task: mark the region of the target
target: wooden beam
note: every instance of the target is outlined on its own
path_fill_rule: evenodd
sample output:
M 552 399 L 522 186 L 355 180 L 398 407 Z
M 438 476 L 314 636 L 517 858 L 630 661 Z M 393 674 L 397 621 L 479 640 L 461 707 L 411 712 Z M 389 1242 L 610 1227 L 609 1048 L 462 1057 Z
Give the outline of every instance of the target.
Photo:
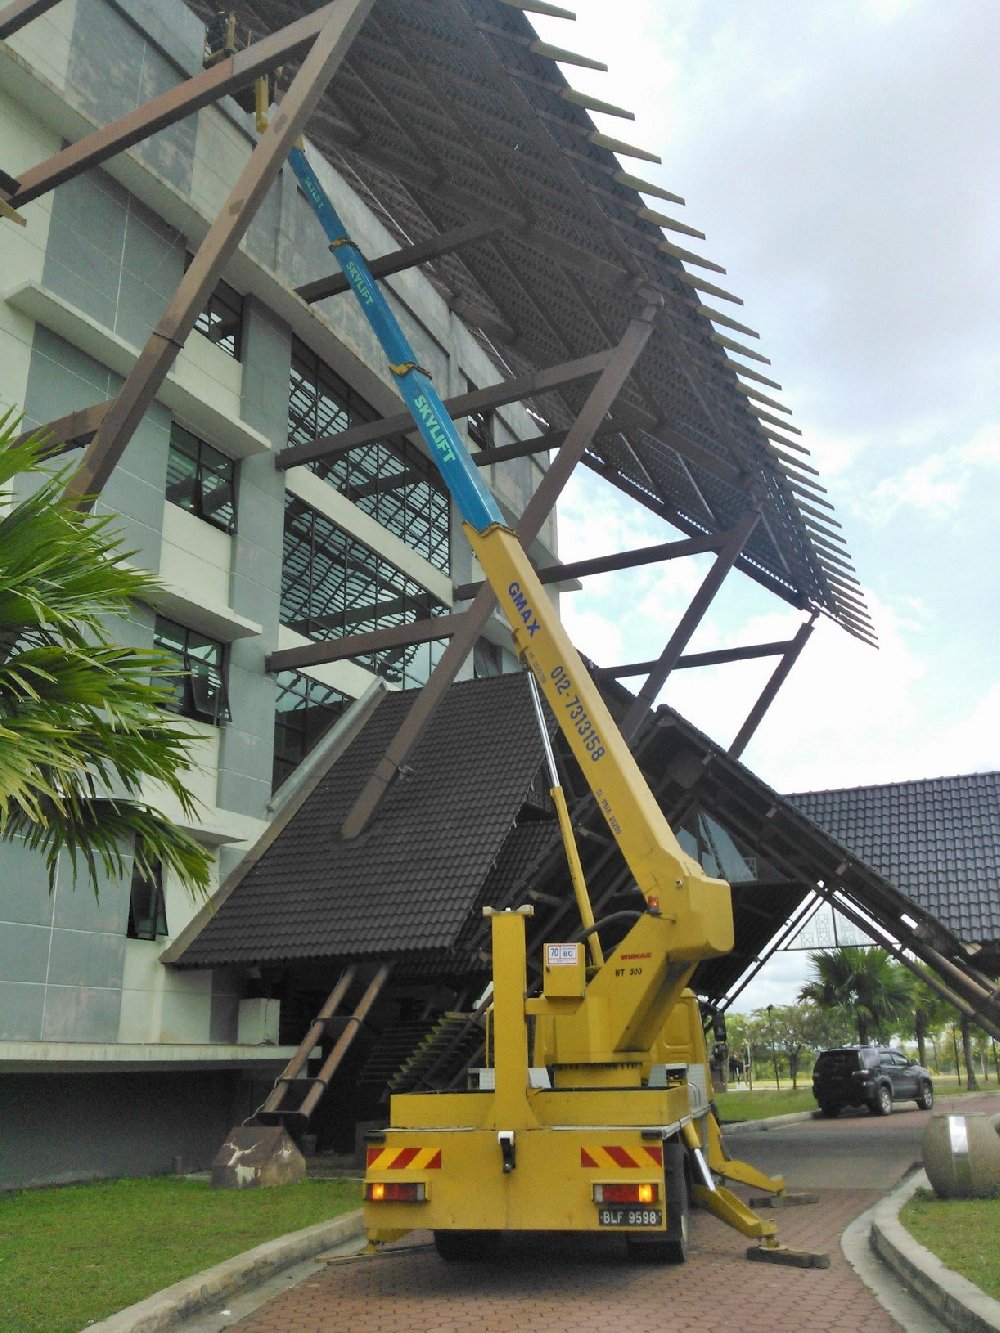
M 585 560 L 540 568 L 536 572 L 543 586 L 596 574 L 622 570 L 706 552 L 718 550 L 725 540 L 725 534 L 713 534 L 698 538 L 689 538 Z M 467 599 L 475 595 L 482 583 L 476 582 L 456 586 L 453 593 L 456 599 Z
M 496 234 L 510 224 L 496 218 L 480 218 L 447 232 L 442 233 L 367 262 L 372 274 L 377 279 L 420 265 L 463 246 Z M 343 274 L 337 273 L 300 286 L 295 290 L 303 300 L 310 304 L 347 291 L 350 285 Z
M 460 613 L 424 618 L 401 625 L 326 641 L 316 641 L 309 644 L 276 651 L 267 657 L 266 670 L 274 673 L 338 661 L 399 647 L 405 647 L 451 637 L 461 625 L 463 617 Z
M 0 40 L 5 40 L 21 28 L 54 6 L 59 0 L 16 0 L 0 11 Z
M 759 696 L 728 750 L 731 757 L 739 759 L 798 658 L 812 633 L 817 614 L 814 610 L 810 619 L 801 625 L 792 640 L 781 646 L 783 650 L 781 660 Z
M 50 448 L 55 452 L 62 452 L 86 442 L 96 433 L 110 406 L 110 401 L 106 400 L 68 414 L 38 427 L 21 433 L 14 443 L 20 444 L 36 433 L 46 434 Z
M 308 47 L 338 6 L 327 5 L 168 90 L 107 126 L 87 135 L 23 174 L 10 202 L 18 206 L 40 197 L 60 184 L 101 163 L 222 96 L 247 84 Z
M 94 497 L 100 493 L 171 368 L 185 339 L 191 332 L 228 259 L 232 255 L 332 77 L 372 7 L 374 0 L 335 0 L 309 17 L 321 27 L 280 106 L 238 177 L 220 211 L 198 249 L 167 308 L 121 388 L 65 491 L 82 509 L 91 507 Z
M 718 591 L 749 540 L 761 516 L 758 509 L 747 509 L 741 516 L 720 545 L 715 561 L 679 622 L 660 656 L 623 718 L 620 729 L 626 740 L 632 738 L 652 707 L 657 696 Z
M 600 373 L 613 355 L 610 349 L 454 397 L 445 401 L 444 405 L 454 420 L 558 388 L 568 383 Z M 321 437 L 281 451 L 275 459 L 275 466 L 282 470 L 321 458 L 342 453 L 378 440 L 409 433 L 416 429 L 410 413 L 404 412 L 349 429 L 333 436 Z
M 560 447 L 566 438 L 568 431 L 551 431 L 544 434 L 510 444 L 482 450 L 473 455 L 473 461 L 477 467 L 484 467 L 522 457 L 531 456 Z
M 694 654 L 685 654 L 678 658 L 674 669 L 690 669 L 781 655 L 790 647 L 791 641 L 772 642 L 729 649 L 723 649 Z M 648 674 L 657 665 L 656 660 L 626 664 L 611 668 L 602 668 L 597 671 L 598 676 L 608 676 L 616 679 Z

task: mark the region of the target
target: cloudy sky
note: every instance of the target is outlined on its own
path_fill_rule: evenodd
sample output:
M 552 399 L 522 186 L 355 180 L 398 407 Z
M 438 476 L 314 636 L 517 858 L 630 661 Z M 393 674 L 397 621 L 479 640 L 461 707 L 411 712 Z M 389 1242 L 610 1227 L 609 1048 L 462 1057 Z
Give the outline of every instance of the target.
M 1000 768 L 1000 391 L 1000 253 L 1000 99 L 996 71 L 1000 40 L 998 0 L 619 0 L 560 0 L 579 15 L 576 23 L 534 18 L 545 39 L 608 62 L 608 75 L 564 67 L 573 85 L 636 112 L 636 122 L 594 117 L 607 134 L 658 152 L 664 165 L 625 164 L 687 199 L 676 215 L 708 236 L 689 245 L 729 270 L 718 282 L 746 302 L 731 313 L 761 333 L 760 346 L 827 487 L 865 592 L 881 647 L 874 652 L 823 620 L 743 760 L 778 791 L 795 792 Z M 703 574 L 693 561 L 592 579 L 564 603 L 564 616 L 579 646 L 604 666 L 656 656 Z M 582 477 L 561 509 L 563 559 L 663 541 L 670 530 L 592 477 Z M 765 662 L 674 674 L 661 697 L 721 742 L 730 742 L 774 664 Z M 739 575 L 733 575 L 691 646 L 693 651 L 790 637 L 801 617 Z M 775 960 L 737 1007 L 791 1002 L 802 970 L 801 955 Z

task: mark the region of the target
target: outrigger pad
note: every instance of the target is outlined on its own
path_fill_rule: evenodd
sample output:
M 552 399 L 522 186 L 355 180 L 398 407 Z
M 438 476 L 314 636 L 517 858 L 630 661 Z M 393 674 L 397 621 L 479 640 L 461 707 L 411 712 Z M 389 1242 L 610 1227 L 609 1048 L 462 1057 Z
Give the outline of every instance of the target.
M 830 1258 L 828 1254 L 792 1250 L 784 1246 L 750 1246 L 745 1253 L 748 1260 L 765 1263 L 770 1263 L 801 1268 L 826 1269 L 830 1267 Z
M 819 1203 L 819 1198 L 818 1194 L 800 1193 L 790 1194 L 771 1195 L 750 1199 L 751 1208 L 768 1208 L 777 1209 Z

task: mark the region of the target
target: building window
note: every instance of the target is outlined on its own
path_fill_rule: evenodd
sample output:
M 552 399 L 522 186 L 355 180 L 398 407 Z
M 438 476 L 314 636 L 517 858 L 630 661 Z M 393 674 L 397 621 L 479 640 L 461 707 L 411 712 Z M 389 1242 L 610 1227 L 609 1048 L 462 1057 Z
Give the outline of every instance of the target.
M 132 939 L 153 940 L 168 934 L 162 878 L 162 867 L 157 863 L 150 875 L 144 874 L 137 861 L 133 863 L 127 936 Z
M 284 671 L 277 675 L 278 696 L 276 701 L 272 790 L 276 790 L 292 773 L 344 710 L 349 701 L 347 696 L 335 688 L 295 671 Z
M 236 531 L 235 488 L 236 462 L 174 422 L 172 423 L 168 459 L 166 496 L 167 500 L 228 533 Z
M 502 648 L 486 639 L 482 638 L 476 641 L 473 650 L 473 670 L 475 679 L 495 677 L 504 673 Z
M 418 447 L 404 439 L 374 442 L 309 464 L 310 468 L 376 521 L 437 568 L 447 573 L 450 569 L 450 497 L 435 468 Z M 340 433 L 355 424 L 378 419 L 374 409 L 303 344 L 296 343 L 293 349 L 289 403 L 289 444 L 295 444 Z
M 237 361 L 241 360 L 243 324 L 243 297 L 227 283 L 219 281 L 207 304 L 195 322 L 195 330 L 207 338 L 223 351 Z M 186 260 L 185 268 L 190 266 L 193 256 L 189 254 Z
M 154 647 L 176 660 L 178 673 L 162 681 L 174 692 L 166 707 L 184 716 L 216 724 L 230 719 L 224 668 L 224 645 L 198 632 L 157 615 L 154 632 Z
M 484 410 L 477 412 L 469 413 L 466 418 L 467 431 L 470 441 L 483 451 L 494 448 L 494 417 L 492 411 Z M 466 376 L 467 392 L 475 392 L 478 386 Z
M 282 582 L 281 623 L 312 639 L 327 640 L 411 623 L 447 613 L 447 606 L 390 562 L 340 529 L 330 520 L 291 495 L 286 502 Z M 412 685 L 423 684 L 443 650 L 443 640 L 399 646 L 358 655 L 355 660 L 394 684 Z
M 340 433 L 352 425 L 376 419 L 377 415 L 373 408 L 339 376 L 322 362 L 310 348 L 296 340 L 293 344 L 289 392 L 288 443 L 292 445 Z

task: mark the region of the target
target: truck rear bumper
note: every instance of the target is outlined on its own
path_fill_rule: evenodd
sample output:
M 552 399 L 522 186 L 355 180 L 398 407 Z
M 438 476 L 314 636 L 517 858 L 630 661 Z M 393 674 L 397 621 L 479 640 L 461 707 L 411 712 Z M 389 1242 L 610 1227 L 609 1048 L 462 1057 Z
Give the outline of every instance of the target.
M 387 1130 L 384 1144 L 368 1148 L 364 1221 L 369 1241 L 388 1241 L 414 1229 L 474 1231 L 614 1231 L 662 1233 L 668 1225 L 664 1186 L 663 1140 L 679 1133 L 682 1123 L 626 1129 L 619 1127 L 548 1127 L 503 1131 L 475 1128 Z M 374 1201 L 375 1186 L 397 1186 L 402 1182 L 423 1186 L 421 1202 Z

